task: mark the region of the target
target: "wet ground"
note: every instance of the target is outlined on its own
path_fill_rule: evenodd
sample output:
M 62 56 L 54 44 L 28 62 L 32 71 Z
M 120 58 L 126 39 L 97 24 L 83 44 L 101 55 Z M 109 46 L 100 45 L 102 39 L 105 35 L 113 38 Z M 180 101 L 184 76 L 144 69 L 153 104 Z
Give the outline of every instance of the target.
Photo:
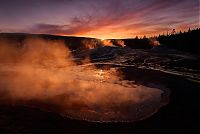
M 199 81 L 200 72 L 199 70 L 200 64 L 198 56 L 187 54 L 170 49 L 163 51 L 157 50 L 160 48 L 155 48 L 151 50 L 134 50 L 126 48 L 122 49 L 107 47 L 109 48 L 100 48 L 100 50 L 94 50 L 76 53 L 74 57 L 79 64 L 65 70 L 62 66 L 58 71 L 57 69 L 53 80 L 58 79 L 59 82 L 47 88 L 50 90 L 44 92 L 39 86 L 39 92 L 30 100 L 23 96 L 14 94 L 17 98 L 7 97 L 6 91 L 1 93 L 1 99 L 0 116 L 0 131 L 3 133 L 158 133 L 162 134 L 173 133 L 193 133 L 197 131 L 200 126 L 200 105 L 198 104 L 200 100 L 200 85 Z M 5 78 L 16 82 L 18 77 L 15 77 L 5 74 L 5 71 L 17 71 L 33 84 L 36 84 L 33 79 L 21 72 L 16 67 L 12 68 L 1 66 L 1 84 L 5 82 Z M 73 90 L 61 90 L 55 97 L 53 88 L 59 89 L 64 87 L 56 87 L 60 84 L 65 86 L 71 84 L 71 81 L 60 81 L 64 78 L 75 80 L 74 85 L 79 84 L 78 88 L 70 87 Z M 27 88 L 27 84 L 20 83 L 17 88 Z M 82 57 L 90 57 L 89 61 L 83 61 Z M 44 75 L 52 75 L 51 71 L 48 70 Z M 40 67 L 35 73 L 39 76 L 38 71 L 41 73 Z M 101 54 L 96 54 L 96 51 L 102 51 Z M 65 72 L 71 77 L 65 77 Z M 41 79 L 42 83 L 47 79 Z M 79 98 L 74 100 L 68 98 Z M 71 93 L 66 95 L 66 91 Z M 4 88 L 10 88 L 9 85 Z M 25 94 L 30 97 L 30 94 Z M 40 96 L 44 97 L 41 100 Z

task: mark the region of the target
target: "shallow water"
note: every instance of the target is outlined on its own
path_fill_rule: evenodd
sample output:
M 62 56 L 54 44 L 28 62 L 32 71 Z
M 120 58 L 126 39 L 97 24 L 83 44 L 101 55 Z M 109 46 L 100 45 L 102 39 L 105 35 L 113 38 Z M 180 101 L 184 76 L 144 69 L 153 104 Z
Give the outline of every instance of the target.
M 32 107 L 36 107 L 45 110 L 56 112 L 64 116 L 80 120 L 104 122 L 111 122 L 134 121 L 145 118 L 156 112 L 159 108 L 167 103 L 168 94 L 165 87 L 155 88 L 136 83 L 134 80 L 123 80 L 123 76 L 120 72 L 118 68 L 114 68 L 100 69 L 90 65 L 86 66 L 70 66 L 62 68 L 49 68 L 42 66 L 16 65 L 1 65 L 0 69 L 1 101 L 9 102 L 11 104 L 20 105 L 24 105 Z

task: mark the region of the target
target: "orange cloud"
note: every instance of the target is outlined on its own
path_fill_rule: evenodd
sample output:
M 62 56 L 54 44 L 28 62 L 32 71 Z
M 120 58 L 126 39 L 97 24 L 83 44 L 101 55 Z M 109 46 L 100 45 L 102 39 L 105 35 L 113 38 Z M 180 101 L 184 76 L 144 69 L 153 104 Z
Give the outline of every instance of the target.
M 198 4 L 196 0 L 192 0 L 188 2 L 187 0 L 180 1 L 178 0 L 171 0 L 167 1 L 157 0 L 142 1 L 138 2 L 129 0 L 123 1 L 118 0 L 117 2 L 112 0 L 104 2 L 87 0 L 87 2 L 78 1 L 73 4 L 79 4 L 83 5 L 76 10 L 82 12 L 67 18 L 66 21 L 62 20 L 62 22 L 53 23 L 54 21 L 37 21 L 42 23 L 33 23 L 32 27 L 27 28 L 23 31 L 33 33 L 39 33 L 54 34 L 65 35 L 82 36 L 108 39 L 115 38 L 119 39 L 124 38 L 131 38 L 136 36 L 143 37 L 144 35 L 148 36 L 152 36 L 165 33 L 175 28 L 177 31 L 181 30 L 183 31 L 189 28 L 194 28 L 199 27 L 198 20 L 198 8 L 199 10 Z M 57 17 L 61 17 L 66 18 L 60 13 Z M 90 4 L 85 4 L 88 2 Z

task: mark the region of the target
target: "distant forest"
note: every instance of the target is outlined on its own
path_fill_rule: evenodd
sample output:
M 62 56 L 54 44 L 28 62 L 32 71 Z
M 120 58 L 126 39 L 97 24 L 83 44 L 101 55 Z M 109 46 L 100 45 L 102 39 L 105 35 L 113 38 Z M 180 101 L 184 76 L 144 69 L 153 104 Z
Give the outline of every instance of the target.
M 151 38 L 158 41 L 161 45 L 165 45 L 171 48 L 173 48 L 179 50 L 196 54 L 200 54 L 200 28 L 196 28 L 198 29 L 192 29 L 194 30 L 189 29 L 188 31 L 184 31 L 184 32 L 181 31 L 177 33 L 176 34 L 175 29 L 173 29 L 171 34 L 161 35 L 153 37 L 147 38 L 144 35 L 144 38 L 140 38 L 140 40 L 136 35 L 136 38 L 132 39 L 124 39 L 123 41 L 125 42 L 126 46 L 136 49 L 142 49 L 146 48 L 147 49 L 152 47 L 151 42 Z
M 191 52 L 193 53 L 200 54 L 200 28 L 196 28 L 198 29 L 190 30 L 190 29 L 186 32 L 182 32 L 180 31 L 179 33 L 175 33 L 168 35 L 160 35 L 157 37 L 156 37 L 157 39 L 160 43 L 169 47 L 183 51 Z

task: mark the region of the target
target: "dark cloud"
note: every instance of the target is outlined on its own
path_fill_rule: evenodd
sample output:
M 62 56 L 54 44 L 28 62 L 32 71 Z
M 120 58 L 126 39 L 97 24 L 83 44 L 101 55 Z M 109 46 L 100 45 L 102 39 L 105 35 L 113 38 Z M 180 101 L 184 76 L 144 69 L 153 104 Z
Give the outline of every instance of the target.
M 67 26 L 63 25 L 57 25 L 49 24 L 39 23 L 41 24 L 37 24 L 32 27 L 29 29 L 27 30 L 30 31 L 31 31 L 35 33 L 37 32 L 40 33 L 47 33 L 54 34 L 58 32 L 60 33 L 61 31 L 61 33 L 65 31 L 66 30 L 65 27 Z

